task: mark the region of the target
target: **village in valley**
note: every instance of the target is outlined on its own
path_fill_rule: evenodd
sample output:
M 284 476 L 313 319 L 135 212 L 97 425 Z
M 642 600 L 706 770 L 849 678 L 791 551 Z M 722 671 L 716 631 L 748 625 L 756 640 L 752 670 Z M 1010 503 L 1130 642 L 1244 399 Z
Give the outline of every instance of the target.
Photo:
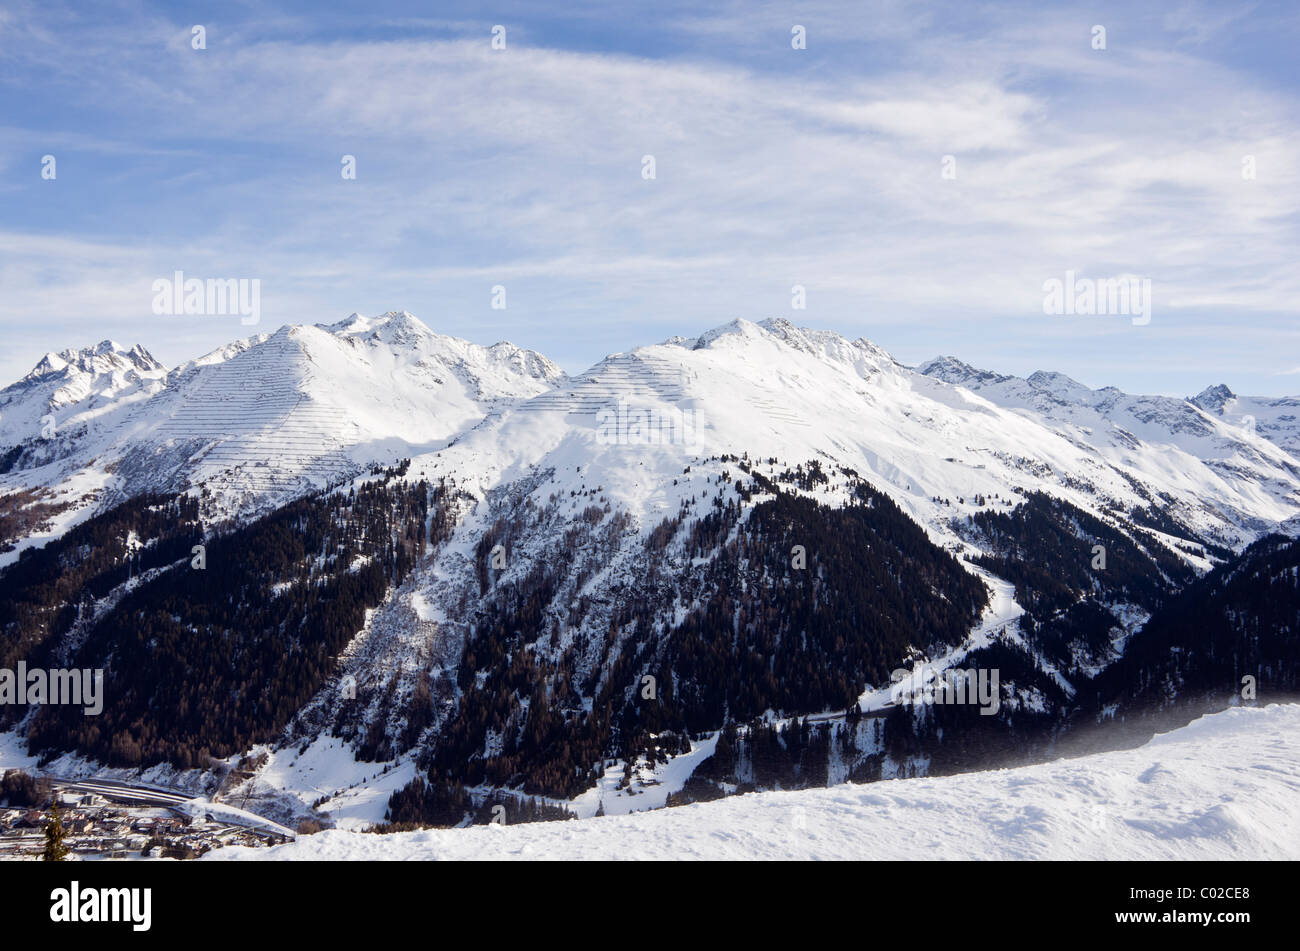
M 137 796 L 72 788 L 70 784 L 52 783 L 47 779 L 34 779 L 17 769 L 5 773 L 0 794 L 0 860 L 38 860 L 45 856 L 52 838 L 51 831 L 57 815 L 58 839 L 67 850 L 66 858 L 88 860 L 108 858 L 194 859 L 214 848 L 231 845 L 258 847 L 284 842 L 287 836 L 268 829 L 257 829 L 231 822 L 223 814 L 176 806 L 131 802 Z

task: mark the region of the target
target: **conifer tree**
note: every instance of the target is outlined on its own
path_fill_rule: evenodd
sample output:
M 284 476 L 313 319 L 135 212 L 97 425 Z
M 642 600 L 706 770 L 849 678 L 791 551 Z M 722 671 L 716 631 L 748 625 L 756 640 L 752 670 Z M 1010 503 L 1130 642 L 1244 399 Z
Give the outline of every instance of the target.
M 64 834 L 61 815 L 56 794 L 50 818 L 45 827 L 45 847 L 41 857 L 45 861 L 64 861 L 70 851 L 63 841 Z

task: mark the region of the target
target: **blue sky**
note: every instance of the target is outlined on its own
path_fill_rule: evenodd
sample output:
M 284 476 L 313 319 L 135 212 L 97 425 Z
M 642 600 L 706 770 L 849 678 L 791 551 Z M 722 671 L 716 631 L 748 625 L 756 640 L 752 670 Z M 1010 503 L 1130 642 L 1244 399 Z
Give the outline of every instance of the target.
M 170 366 L 248 332 L 236 318 L 155 316 L 151 282 L 172 275 L 261 280 L 262 330 L 406 308 L 437 330 L 487 344 L 503 339 L 538 349 L 573 372 L 612 352 L 744 318 L 778 317 L 873 340 L 910 364 L 943 352 L 1004 373 L 1056 368 L 1092 385 L 1187 395 L 1217 381 L 1260 396 L 1300 393 L 1300 68 L 1300 7 L 1292 3 L 869 3 L 555 4 L 61 3 L 0 0 L 0 380 L 17 379 L 46 352 L 111 339 L 143 344 Z M 1043 283 L 1071 272 L 1096 279 L 1129 274 L 1153 282 L 1152 320 L 1043 315 Z M 356 180 L 339 175 L 343 154 L 356 156 Z M 791 49 L 793 25 L 806 27 L 807 49 Z M 806 287 L 806 310 L 791 309 L 793 285 Z M 56 178 L 41 179 L 42 156 L 55 155 Z M 193 25 L 206 28 L 206 50 L 191 48 Z M 493 285 L 506 287 L 506 309 L 491 308 Z M 490 48 L 495 24 L 506 27 L 506 49 Z M 1093 26 L 1106 27 L 1106 49 L 1092 49 Z M 655 156 L 655 179 L 642 178 L 642 156 Z M 955 157 L 956 178 L 941 177 L 943 155 Z M 1255 179 L 1242 178 L 1245 155 L 1254 156 Z

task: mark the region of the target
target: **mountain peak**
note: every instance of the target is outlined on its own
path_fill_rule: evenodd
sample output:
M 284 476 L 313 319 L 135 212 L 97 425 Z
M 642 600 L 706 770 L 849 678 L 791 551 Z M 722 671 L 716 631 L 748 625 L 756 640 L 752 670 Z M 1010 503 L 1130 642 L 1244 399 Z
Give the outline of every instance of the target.
M 337 336 L 381 338 L 389 342 L 416 337 L 434 336 L 434 332 L 425 324 L 406 310 L 392 311 L 373 317 L 368 317 L 355 312 L 344 319 L 333 324 L 317 324 L 319 328 Z
M 712 344 L 727 337 L 736 336 L 743 338 L 756 338 L 762 335 L 759 326 L 741 317 L 724 324 L 706 331 L 697 338 L 692 349 L 699 350 L 709 348 Z
M 123 353 L 127 352 L 122 346 L 112 339 L 105 339 L 95 345 L 78 351 L 70 349 L 61 352 L 61 356 L 70 363 L 82 355 L 100 356 L 112 353 Z
M 975 367 L 953 356 L 937 356 L 915 368 L 918 373 L 952 384 L 973 388 L 984 385 L 1001 383 L 1011 379 L 1011 377 Z
M 24 378 L 24 382 L 34 382 L 55 374 L 84 373 L 93 376 L 106 373 L 132 371 L 148 374 L 165 373 L 165 367 L 142 346 L 138 344 L 128 349 L 113 340 L 105 339 L 97 344 L 77 350 L 69 348 L 57 353 L 48 352 Z
M 801 329 L 785 318 L 778 317 L 764 320 L 756 325 L 779 337 L 803 336 Z
M 1206 388 L 1198 395 L 1190 399 L 1193 404 L 1206 411 L 1212 413 L 1221 414 L 1226 403 L 1237 398 L 1235 394 L 1224 384 L 1218 384 Z
M 770 335 L 793 347 L 812 353 L 832 354 L 843 357 L 847 349 L 863 344 L 873 350 L 879 350 L 874 345 L 864 340 L 853 343 L 839 333 L 797 326 L 785 318 L 773 318 L 759 322 L 758 327 Z
M 1089 387 L 1060 372 L 1039 370 L 1033 373 L 1025 380 L 1032 386 L 1038 389 L 1046 391 L 1059 398 L 1073 394 L 1080 395 L 1093 392 Z
M 768 341 L 834 362 L 849 364 L 860 367 L 867 366 L 883 367 L 896 364 L 892 356 L 864 337 L 852 342 L 837 332 L 796 326 L 789 319 L 778 317 L 756 323 L 743 319 L 737 319 L 701 334 L 692 344 L 679 338 L 670 338 L 665 344 L 689 346 L 695 350 L 710 348 L 716 343 L 738 341 L 744 344 L 757 341 Z
M 495 394 L 502 381 L 510 377 L 527 377 L 551 387 L 566 377 L 562 370 L 542 354 L 522 348 L 507 341 L 500 341 L 490 346 L 484 346 L 456 337 L 437 333 L 408 311 L 394 310 L 372 318 L 356 313 L 334 324 L 317 324 L 315 328 L 354 345 L 378 346 L 417 359 L 435 359 L 448 367 L 467 374 L 466 379 L 473 387 L 486 386 L 485 373 L 498 381 L 487 389 Z M 511 391 L 511 385 L 505 385 L 502 395 Z M 502 370 L 507 375 L 496 379 Z

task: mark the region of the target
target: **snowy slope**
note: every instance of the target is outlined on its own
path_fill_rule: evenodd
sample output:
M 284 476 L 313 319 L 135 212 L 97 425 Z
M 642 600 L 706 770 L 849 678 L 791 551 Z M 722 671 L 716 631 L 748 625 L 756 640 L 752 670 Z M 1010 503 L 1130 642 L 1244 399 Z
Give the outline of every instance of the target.
M 609 859 L 1060 859 L 1064 860 L 1300 859 L 1300 748 L 1292 741 L 1300 727 L 1300 706 L 1273 705 L 1265 708 L 1235 709 L 1203 718 L 1138 748 L 1021 768 L 930 779 L 895 780 L 795 792 L 760 793 L 655 812 L 572 821 L 376 835 L 333 830 L 270 849 L 226 848 L 209 853 L 204 860 Z

